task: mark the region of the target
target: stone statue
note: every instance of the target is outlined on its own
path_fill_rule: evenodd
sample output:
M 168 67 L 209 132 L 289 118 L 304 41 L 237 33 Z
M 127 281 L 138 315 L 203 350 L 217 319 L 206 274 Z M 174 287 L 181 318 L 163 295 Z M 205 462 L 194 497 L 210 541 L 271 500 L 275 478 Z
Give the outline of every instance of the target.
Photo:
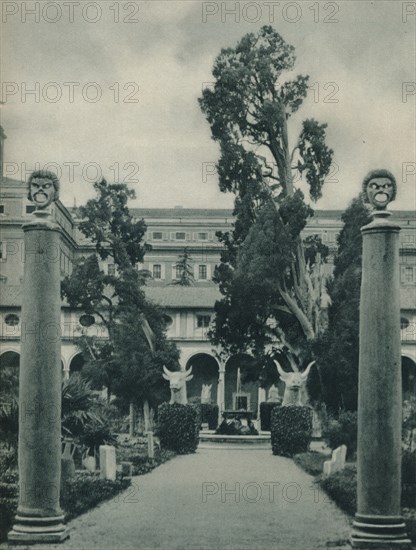
M 384 169 L 379 169 L 369 172 L 363 181 L 362 190 L 364 202 L 368 202 L 377 210 L 385 210 L 388 204 L 396 199 L 397 187 L 396 181 L 392 173 Z
M 268 391 L 268 395 L 267 402 L 279 402 L 281 401 L 281 397 L 280 399 L 278 388 L 273 384 Z
M 304 406 L 305 404 L 302 397 L 302 390 L 307 379 L 310 370 L 316 361 L 312 361 L 303 372 L 287 372 L 283 370 L 279 363 L 275 361 L 277 369 L 281 378 L 285 383 L 285 389 L 282 406 L 287 406 L 291 405 Z M 294 361 L 291 361 L 292 367 L 294 367 Z
M 43 170 L 39 170 L 33 172 L 30 176 L 28 182 L 28 199 L 35 203 L 37 210 L 44 210 L 48 208 L 52 202 L 56 201 L 59 197 L 60 184 L 56 175 L 49 171 Z
M 201 403 L 211 403 L 211 398 L 212 384 L 208 385 L 209 384 L 204 384 L 202 385 L 201 396 Z
M 192 371 L 192 366 L 186 371 L 177 371 L 173 372 L 168 370 L 164 365 L 163 367 L 163 378 L 170 382 L 171 397 L 170 404 L 177 403 L 187 405 L 186 382 L 193 378 Z

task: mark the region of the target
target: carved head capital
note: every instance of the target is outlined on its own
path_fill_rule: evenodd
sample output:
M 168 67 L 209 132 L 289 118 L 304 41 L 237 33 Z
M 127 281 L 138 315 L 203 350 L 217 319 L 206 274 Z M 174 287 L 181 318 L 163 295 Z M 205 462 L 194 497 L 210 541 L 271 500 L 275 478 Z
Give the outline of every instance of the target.
M 377 169 L 368 173 L 364 179 L 362 185 L 362 193 L 364 202 L 370 203 L 376 210 L 385 210 L 388 204 L 394 200 L 395 200 L 397 192 L 397 185 L 396 180 L 392 173 L 384 169 Z
M 30 176 L 28 182 L 28 199 L 35 203 L 38 210 L 44 210 L 49 207 L 50 204 L 59 198 L 60 183 L 56 175 L 50 171 L 42 170 L 36 170 Z

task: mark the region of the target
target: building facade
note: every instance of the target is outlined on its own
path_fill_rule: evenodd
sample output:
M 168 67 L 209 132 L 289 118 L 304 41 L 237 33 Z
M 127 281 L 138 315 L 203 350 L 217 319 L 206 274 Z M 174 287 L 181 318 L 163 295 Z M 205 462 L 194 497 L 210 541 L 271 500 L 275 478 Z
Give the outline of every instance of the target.
M 207 336 L 215 302 L 221 295 L 212 279 L 215 267 L 220 261 L 221 246 L 216 237 L 216 232 L 229 230 L 233 221 L 232 211 L 222 209 L 188 209 L 178 207 L 170 209 L 130 209 L 136 219 L 144 219 L 147 225 L 146 241 L 153 246 L 137 269 L 148 269 L 152 275 L 146 289 L 146 296 L 164 309 L 168 325 L 168 337 L 176 343 L 180 351 L 180 361 L 182 370 L 192 366 L 194 377 L 188 384 L 188 397 L 200 396 L 203 383 L 211 386 L 211 397 L 221 409 L 232 410 L 240 406 L 256 412 L 259 404 L 265 397 L 264 392 L 254 383 L 243 384 L 237 395 L 237 375 L 242 356 L 233 356 L 224 361 L 219 358 L 218 349 L 214 349 Z M 24 259 L 23 238 L 22 225 L 33 210 L 33 205 L 28 201 L 26 183 L 3 178 L 0 198 L 0 368 L 17 368 L 19 364 L 20 338 L 25 329 L 21 324 L 20 316 Z M 416 213 L 412 211 L 393 212 L 393 219 L 403 227 L 400 236 L 401 324 L 403 383 L 404 392 L 416 394 Z M 79 335 L 88 334 L 104 338 L 106 334 L 99 324 L 93 323 L 83 314 L 62 303 L 61 329 L 62 343 L 62 370 L 65 377 L 82 368 L 83 358 L 74 342 Z M 75 260 L 92 252 L 92 246 L 79 231 L 77 217 L 59 201 L 52 206 L 52 215 L 62 230 L 60 251 L 49 251 L 60 264 L 62 278 L 70 273 Z M 317 211 L 305 229 L 304 234 L 318 234 L 329 247 L 332 257 L 336 249 L 336 238 L 342 226 L 340 211 Z M 194 279 L 194 286 L 182 287 L 171 284 L 181 275 L 176 265 L 185 248 L 189 250 Z M 110 261 L 102 263 L 101 268 L 111 274 L 116 267 Z M 331 260 L 326 266 L 328 275 L 332 270 Z

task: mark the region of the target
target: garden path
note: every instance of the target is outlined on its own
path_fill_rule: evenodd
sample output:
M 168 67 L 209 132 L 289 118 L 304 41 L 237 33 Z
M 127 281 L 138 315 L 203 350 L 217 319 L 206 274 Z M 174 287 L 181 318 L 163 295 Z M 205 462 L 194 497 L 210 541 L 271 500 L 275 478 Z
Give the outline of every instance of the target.
M 133 486 L 114 500 L 103 503 L 95 509 L 70 522 L 71 539 L 56 547 L 63 550 L 71 548 L 88 550 L 97 549 L 227 550 L 247 549 L 254 550 L 303 550 L 327 548 L 346 549 L 350 529 L 348 517 L 340 511 L 330 499 L 313 484 L 313 478 L 298 467 L 289 459 L 272 455 L 270 448 L 254 448 L 236 449 L 217 445 L 200 447 L 196 454 L 175 457 L 149 474 L 133 478 Z M 30 547 L 37 550 L 40 545 Z

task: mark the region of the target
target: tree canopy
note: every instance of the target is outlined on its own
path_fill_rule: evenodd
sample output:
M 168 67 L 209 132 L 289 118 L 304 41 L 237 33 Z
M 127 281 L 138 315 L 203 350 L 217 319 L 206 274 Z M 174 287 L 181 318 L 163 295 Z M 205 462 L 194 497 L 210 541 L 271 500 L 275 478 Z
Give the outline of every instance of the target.
M 331 301 L 328 311 L 328 325 L 324 333 L 319 337 L 314 345 L 315 354 L 320 366 L 321 378 L 321 387 L 310 388 L 311 396 L 316 399 L 321 398 L 332 412 L 337 412 L 341 409 L 352 410 L 357 410 L 358 388 L 359 331 L 359 309 L 362 263 L 362 237 L 360 228 L 371 221 L 371 216 L 368 208 L 359 197 L 353 200 L 342 216 L 344 225 L 338 237 L 338 248 L 334 261 L 334 271 L 332 279 L 328 283 L 328 291 Z
M 79 226 L 81 232 L 95 244 L 96 253 L 83 257 L 75 264 L 72 274 L 62 281 L 62 294 L 71 307 L 78 308 L 100 320 L 96 325 L 103 330 L 91 337 L 87 331 L 77 342 L 86 360 L 82 373 L 98 390 L 105 386 L 109 393 L 139 405 L 153 399 L 153 391 L 163 384 L 162 372 L 162 362 L 171 365 L 177 365 L 178 353 L 175 346 L 167 341 L 163 317 L 158 308 L 146 299 L 143 287 L 150 273 L 138 270 L 136 264 L 142 261 L 145 253 L 150 247 L 142 241 L 147 227 L 143 220 L 135 221 L 129 211 L 127 204 L 129 199 L 134 198 L 134 192 L 123 184 L 109 184 L 104 180 L 93 184 L 97 196 L 79 209 L 78 215 L 81 219 Z M 111 273 L 105 273 L 103 267 L 109 258 L 115 267 Z
M 304 193 L 294 185 L 296 173 L 305 181 L 312 201 L 316 201 L 321 195 L 325 178 L 329 173 L 333 152 L 325 143 L 326 125 L 311 119 L 304 120 L 296 141 L 291 150 L 289 145 L 288 124 L 291 115 L 299 109 L 308 91 L 308 76 L 299 75 L 291 80 L 281 80 L 285 71 L 293 71 L 295 64 L 295 50 L 270 26 L 263 26 L 258 33 L 246 34 L 234 48 L 222 49 L 215 61 L 212 73 L 215 79 L 214 86 L 205 89 L 199 103 L 211 127 L 212 138 L 219 144 L 220 156 L 217 166 L 220 190 L 235 194 L 234 210 L 235 220 L 233 231 L 217 234 L 224 247 L 220 264 L 214 274 L 224 298 L 215 304 L 216 316 L 212 337 L 214 344 L 220 344 L 228 351 L 251 351 L 258 355 L 274 342 L 286 343 L 300 354 L 305 343 L 313 340 L 321 330 L 320 301 L 322 282 L 320 267 L 328 251 L 317 237 L 302 243 L 301 233 L 313 211 L 305 202 Z

